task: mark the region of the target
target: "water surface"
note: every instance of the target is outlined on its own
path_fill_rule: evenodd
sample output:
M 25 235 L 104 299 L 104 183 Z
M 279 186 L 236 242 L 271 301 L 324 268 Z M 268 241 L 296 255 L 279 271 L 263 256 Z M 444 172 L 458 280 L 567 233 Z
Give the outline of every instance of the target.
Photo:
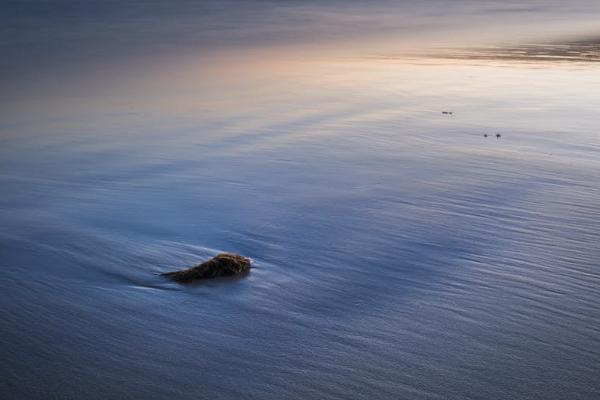
M 586 60 L 516 59 L 470 49 L 424 57 L 390 50 L 338 55 L 261 46 L 229 53 L 191 53 L 150 63 L 143 57 L 92 68 L 77 65 L 78 74 L 53 79 L 43 75 L 4 103 L 0 128 L 0 244 L 2 397 L 20 399 L 64 398 L 367 399 L 593 399 L 600 396 L 600 317 L 599 302 L 600 126 L 600 76 L 597 65 Z M 246 279 L 181 287 L 160 277 L 159 273 L 192 265 L 222 251 L 233 251 L 253 258 L 255 267 Z

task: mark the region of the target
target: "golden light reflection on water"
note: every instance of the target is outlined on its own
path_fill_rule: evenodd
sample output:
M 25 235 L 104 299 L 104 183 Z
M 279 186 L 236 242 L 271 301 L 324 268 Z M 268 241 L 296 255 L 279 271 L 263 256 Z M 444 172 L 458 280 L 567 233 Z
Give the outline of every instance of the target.
M 188 130 L 205 121 L 220 120 L 214 135 L 236 134 L 241 131 L 286 130 L 288 126 L 308 125 L 320 127 L 304 134 L 322 134 L 334 122 L 337 127 L 367 121 L 388 121 L 427 118 L 449 108 L 457 113 L 455 119 L 468 118 L 468 123 L 485 128 L 502 127 L 504 117 L 525 128 L 537 125 L 540 119 L 555 126 L 585 125 L 589 118 L 572 118 L 588 111 L 587 105 L 579 109 L 565 100 L 577 98 L 589 105 L 599 101 L 600 85 L 597 72 L 597 44 L 590 42 L 576 45 L 511 46 L 464 50 L 449 49 L 436 53 L 419 54 L 408 52 L 383 56 L 345 57 L 333 54 L 273 48 L 216 53 L 209 57 L 190 54 L 152 64 L 132 64 L 128 70 L 117 76 L 107 74 L 102 79 L 62 86 L 60 96 L 36 96 L 27 107 L 16 103 L 14 113 L 5 108 L 6 121 L 30 121 L 28 110 L 35 109 L 40 126 L 49 126 L 45 114 L 54 121 L 69 120 L 73 127 L 77 119 L 86 120 L 107 116 L 106 121 L 115 124 L 120 120 L 142 125 L 150 121 L 156 127 L 177 121 L 176 125 Z M 212 132 L 202 131 L 209 141 Z M 77 95 L 69 95 L 69 89 L 77 90 Z M 553 53 L 558 59 L 543 57 Z M 581 62 L 590 58 L 595 62 Z

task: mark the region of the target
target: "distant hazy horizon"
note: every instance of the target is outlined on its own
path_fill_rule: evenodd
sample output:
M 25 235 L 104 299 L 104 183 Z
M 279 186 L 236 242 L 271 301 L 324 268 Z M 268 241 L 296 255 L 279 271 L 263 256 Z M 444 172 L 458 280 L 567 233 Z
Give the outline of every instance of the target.
M 252 48 L 305 49 L 304 53 L 343 56 L 378 53 L 397 53 L 405 49 L 419 49 L 428 47 L 503 44 L 513 45 L 528 42 L 552 42 L 600 37 L 597 21 L 600 3 L 593 1 L 478 1 L 472 0 L 450 1 L 434 0 L 418 1 L 332 1 L 314 2 L 294 0 L 280 1 L 188 1 L 160 2 L 150 1 L 43 1 L 4 1 L 0 17 L 3 33 L 0 40 L 2 80 L 23 72 L 43 73 L 58 68 L 97 64 L 101 66 L 115 61 L 140 57 L 155 61 L 180 54 L 188 57 L 195 52 L 200 56 L 214 52 L 234 52 Z

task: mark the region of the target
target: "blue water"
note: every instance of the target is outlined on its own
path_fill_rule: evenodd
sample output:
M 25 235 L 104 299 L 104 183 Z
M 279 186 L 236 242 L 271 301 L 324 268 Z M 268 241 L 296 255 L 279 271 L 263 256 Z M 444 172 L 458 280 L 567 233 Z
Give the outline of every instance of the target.
M 285 106 L 299 115 L 270 121 L 268 108 L 253 117 L 198 116 L 188 126 L 168 113 L 145 115 L 100 109 L 52 120 L 25 122 L 4 128 L 0 201 L 2 305 L 2 390 L 5 398 L 328 398 L 593 399 L 600 394 L 597 376 L 600 359 L 599 261 L 600 205 L 598 83 L 595 67 L 578 69 L 509 67 L 361 65 L 341 76 L 317 95 L 295 96 Z M 246 279 L 184 287 L 165 281 L 158 273 L 192 265 L 223 250 L 252 256 L 256 267 Z M 573 87 L 567 83 L 580 77 L 591 84 Z M 440 114 L 453 105 L 454 117 Z M 304 78 L 320 85 L 322 76 Z M 481 136 L 499 131 L 503 138 Z
M 521 63 L 512 61 L 416 59 L 364 57 L 256 62 L 256 56 L 240 55 L 240 62 L 227 61 L 212 68 L 202 60 L 132 69 L 122 78 L 104 70 L 93 83 L 78 75 L 57 93 L 32 89 L 5 106 L 0 127 L 0 359 L 0 397 L 10 399 L 286 399 L 600 399 L 600 131 L 600 67 L 590 63 Z M 193 265 L 224 250 L 252 257 L 255 266 L 247 278 L 180 287 L 158 274 Z

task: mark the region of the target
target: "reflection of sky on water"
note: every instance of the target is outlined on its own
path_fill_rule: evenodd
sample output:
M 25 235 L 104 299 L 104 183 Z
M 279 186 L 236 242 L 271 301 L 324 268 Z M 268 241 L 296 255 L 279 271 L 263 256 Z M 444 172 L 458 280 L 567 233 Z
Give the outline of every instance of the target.
M 478 399 L 588 399 L 598 397 L 598 245 L 600 80 L 595 62 L 522 62 L 549 52 L 563 58 L 563 47 L 498 45 L 496 34 L 512 23 L 517 37 L 588 29 L 584 14 L 592 18 L 597 2 L 441 2 L 322 2 L 178 2 L 175 6 L 151 2 L 105 3 L 10 2 L 4 11 L 4 67 L 0 131 L 0 278 L 2 283 L 0 353 L 6 385 L 0 387 L 0 397 L 43 398 L 151 398 Z M 195 263 L 219 251 L 236 251 L 254 258 L 257 267 L 245 280 L 180 288 L 155 274 Z M 420 42 L 454 50 L 475 32 L 477 51 L 419 58 L 395 48 Z M 548 37 L 544 43 L 563 43 Z
M 553 66 L 536 68 L 404 63 L 387 60 L 290 61 L 274 64 L 243 59 L 215 69 L 197 60 L 161 67 L 162 74 L 142 73 L 123 84 L 99 85 L 95 91 L 63 88 L 78 95 L 21 101 L 29 107 L 7 115 L 1 148 L 0 251 L 4 295 L 0 301 L 4 324 L 2 373 L 13 386 L 0 390 L 28 398 L 48 396 L 74 397 L 83 392 L 96 399 L 120 395 L 131 398 L 279 398 L 300 395 L 304 398 L 447 398 L 511 398 L 586 399 L 598 394 L 597 293 L 598 182 L 598 74 L 594 65 L 574 70 Z M 179 289 L 154 274 L 192 264 L 224 249 L 250 255 L 257 263 L 247 280 Z M 503 139 L 483 138 L 483 132 L 502 132 Z

